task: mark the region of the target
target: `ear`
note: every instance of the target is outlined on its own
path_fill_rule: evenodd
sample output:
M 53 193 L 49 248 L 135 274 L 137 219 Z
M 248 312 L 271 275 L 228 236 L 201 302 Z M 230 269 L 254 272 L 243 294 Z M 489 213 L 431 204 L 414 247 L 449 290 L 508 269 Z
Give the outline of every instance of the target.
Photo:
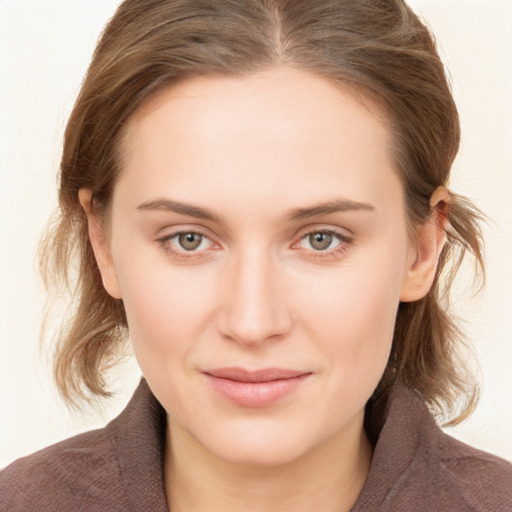
M 431 214 L 430 218 L 417 229 L 416 244 L 412 249 L 400 298 L 401 302 L 410 302 L 418 300 L 426 296 L 432 286 L 434 279 L 440 255 L 446 241 L 446 229 L 448 221 L 447 210 L 450 200 L 450 195 L 446 187 L 438 187 L 432 195 L 430 200 Z
M 92 246 L 97 264 L 101 275 L 104 288 L 114 299 L 121 299 L 122 297 L 116 273 L 114 264 L 107 241 L 104 230 L 102 226 L 92 198 L 92 190 L 81 188 L 78 193 L 79 201 L 87 216 L 89 238 Z

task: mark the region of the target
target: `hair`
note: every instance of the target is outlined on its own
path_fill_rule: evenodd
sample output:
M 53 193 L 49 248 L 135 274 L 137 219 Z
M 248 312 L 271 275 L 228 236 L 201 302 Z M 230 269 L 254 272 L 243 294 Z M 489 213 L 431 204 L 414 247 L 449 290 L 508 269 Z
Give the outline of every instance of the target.
M 110 297 L 104 289 L 88 236 L 86 215 L 78 200 L 78 190 L 84 187 L 92 190 L 93 203 L 101 215 L 107 212 L 120 169 L 120 147 L 128 120 L 151 95 L 181 81 L 200 76 L 243 76 L 282 64 L 310 72 L 377 101 L 384 112 L 393 140 L 391 151 L 404 189 L 408 225 L 416 227 L 431 220 L 430 196 L 437 187 L 448 185 L 450 169 L 459 147 L 460 131 L 458 112 L 431 32 L 402 0 L 186 0 L 125 0 L 104 29 L 66 127 L 60 172 L 59 207 L 55 221 L 49 226 L 41 245 L 41 268 L 47 287 L 72 293 L 72 306 L 57 336 L 53 373 L 62 396 L 71 404 L 80 398 L 109 395 L 104 370 L 113 365 L 128 334 L 127 321 L 122 301 Z M 386 397 L 397 380 L 417 391 L 436 415 L 445 419 L 458 413 L 452 424 L 468 415 L 476 403 L 478 387 L 459 355 L 464 338 L 448 309 L 451 284 L 467 251 L 473 254 L 478 267 L 484 271 L 480 212 L 467 199 L 453 194 L 445 212 L 448 218 L 447 238 L 433 286 L 425 298 L 398 306 L 391 356 L 376 394 Z

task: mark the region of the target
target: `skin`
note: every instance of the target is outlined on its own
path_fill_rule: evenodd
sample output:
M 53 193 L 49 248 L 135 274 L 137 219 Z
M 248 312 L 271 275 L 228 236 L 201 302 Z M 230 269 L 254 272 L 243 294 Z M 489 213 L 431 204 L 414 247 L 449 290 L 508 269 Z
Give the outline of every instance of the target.
M 130 121 L 124 140 L 122 171 L 114 192 L 106 236 L 90 202 L 91 192 L 82 188 L 79 198 L 88 215 L 90 235 L 106 290 L 124 301 L 135 355 L 150 387 L 168 414 L 168 449 L 164 464 L 170 509 L 192 511 L 349 510 L 359 495 L 369 470 L 372 451 L 363 429 L 364 406 L 380 380 L 389 356 L 398 302 L 417 300 L 429 291 L 444 238 L 442 207 L 449 198 L 445 189 L 438 189 L 432 198 L 433 221 L 418 229 L 415 241 L 408 238 L 403 190 L 389 154 L 390 135 L 375 107 L 321 78 L 303 71 L 280 67 L 242 78 L 197 78 L 161 92 L 144 104 Z M 204 373 L 206 369 L 238 366 L 250 370 L 272 367 L 301 370 L 310 375 L 294 392 L 263 408 L 243 407 L 226 399 L 214 390 Z M 180 243 L 179 233 L 200 233 L 198 248 L 186 251 Z M 195 210 L 176 212 L 176 202 L 209 211 L 210 218 L 198 218 Z M 312 210 L 315 206 L 341 202 L 342 211 Z M 312 233 L 323 233 L 330 245 L 320 250 Z

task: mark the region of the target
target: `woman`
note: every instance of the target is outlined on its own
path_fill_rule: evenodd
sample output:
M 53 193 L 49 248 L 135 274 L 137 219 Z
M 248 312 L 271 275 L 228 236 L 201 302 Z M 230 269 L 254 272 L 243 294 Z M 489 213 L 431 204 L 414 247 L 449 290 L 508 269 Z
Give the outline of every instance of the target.
M 107 394 L 102 376 L 128 333 L 144 378 L 127 409 L 104 429 L 79 436 L 14 463 L 1 473 L 1 510 L 353 510 L 509 510 L 512 506 L 512 471 L 509 463 L 454 441 L 439 430 L 431 416 L 458 421 L 471 411 L 477 394 L 455 357 L 461 334 L 444 308 L 443 294 L 466 249 L 482 261 L 478 215 L 468 202 L 447 190 L 448 175 L 459 144 L 458 115 L 430 34 L 408 7 L 400 1 L 146 1 L 126 0 L 102 35 L 67 128 L 61 167 L 60 222 L 46 240 L 46 276 L 64 278 L 72 271 L 73 252 L 79 258 L 75 310 L 60 339 L 55 368 L 58 387 L 67 400 Z

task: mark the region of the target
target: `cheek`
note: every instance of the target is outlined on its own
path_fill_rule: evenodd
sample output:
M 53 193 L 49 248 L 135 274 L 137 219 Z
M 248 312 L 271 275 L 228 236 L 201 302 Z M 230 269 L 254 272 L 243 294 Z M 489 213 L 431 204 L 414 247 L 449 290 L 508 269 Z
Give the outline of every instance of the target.
M 387 355 L 390 349 L 398 303 L 397 299 L 383 287 L 362 287 L 360 282 L 353 287 L 350 282 L 344 282 L 338 293 L 331 293 L 320 301 L 310 300 L 311 316 L 310 328 L 324 332 L 322 337 L 333 356 L 354 363 L 353 369 L 370 362 L 383 357 L 387 360 Z
M 127 316 L 130 335 L 135 354 L 143 372 L 147 376 L 162 367 L 180 359 L 186 358 L 186 354 L 194 349 L 194 342 L 199 339 L 198 334 L 208 322 L 212 315 L 212 306 L 214 299 L 211 295 L 212 287 L 206 286 L 206 279 L 199 272 L 182 267 L 173 267 L 166 262 L 164 256 L 155 260 L 154 254 L 146 255 L 144 250 L 139 251 L 133 250 L 128 258 L 119 258 L 116 263 L 116 268 Z
M 308 337 L 322 344 L 322 350 L 329 356 L 332 363 L 338 365 L 340 370 L 339 377 L 346 376 L 348 381 L 356 383 L 367 377 L 378 382 L 389 358 L 405 265 L 405 252 L 397 248 L 396 252 L 377 250 L 372 257 L 358 259 L 354 258 L 355 263 L 333 272 L 315 276 L 315 279 L 302 278 L 302 285 L 294 291 L 304 320 L 304 327 L 308 332 Z

